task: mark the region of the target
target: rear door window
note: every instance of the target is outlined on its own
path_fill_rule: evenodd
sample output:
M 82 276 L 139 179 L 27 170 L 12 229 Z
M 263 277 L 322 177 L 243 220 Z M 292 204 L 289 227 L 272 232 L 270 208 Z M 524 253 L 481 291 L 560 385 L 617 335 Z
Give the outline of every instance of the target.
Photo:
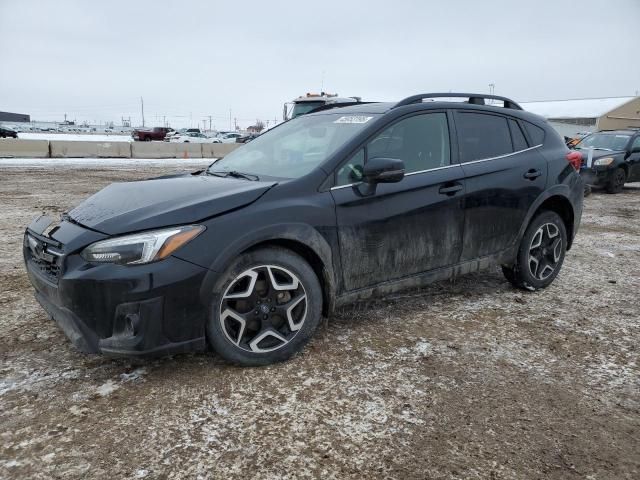
M 507 119 L 501 116 L 488 114 L 469 112 L 458 112 L 456 116 L 456 125 L 461 163 L 495 157 L 511 153 L 514 151 Z

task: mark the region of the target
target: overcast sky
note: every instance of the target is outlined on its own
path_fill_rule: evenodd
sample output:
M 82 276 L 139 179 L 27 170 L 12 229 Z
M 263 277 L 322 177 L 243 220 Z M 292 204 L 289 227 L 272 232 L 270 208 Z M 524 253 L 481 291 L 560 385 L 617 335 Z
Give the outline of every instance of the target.
M 144 97 L 146 124 L 161 124 L 164 114 L 174 127 L 194 125 L 210 114 L 217 129 L 229 127 L 229 109 L 243 127 L 259 118 L 264 120 L 282 117 L 282 103 L 308 91 L 319 91 L 324 78 L 324 90 L 346 96 L 357 95 L 366 100 L 397 100 L 412 94 L 430 91 L 459 91 L 488 92 L 490 83 L 495 84 L 495 92 L 522 101 L 533 100 L 634 95 L 640 88 L 640 0 L 531 0 L 527 1 L 469 0 L 417 1 L 269 1 L 252 2 L 128 0 L 72 1 L 0 0 L 0 110 L 32 114 L 32 119 L 61 120 L 65 111 L 71 119 L 103 122 L 131 116 L 133 124 L 140 124 L 140 96 Z

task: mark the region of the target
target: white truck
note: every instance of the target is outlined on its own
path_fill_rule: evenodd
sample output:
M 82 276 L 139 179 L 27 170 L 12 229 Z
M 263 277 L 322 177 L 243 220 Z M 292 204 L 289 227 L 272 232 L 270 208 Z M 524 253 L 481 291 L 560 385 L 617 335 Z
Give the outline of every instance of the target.
M 317 108 L 328 104 L 337 103 L 361 103 L 361 97 L 339 97 L 338 94 L 330 94 L 322 91 L 320 94 L 314 93 L 308 93 L 284 104 L 283 111 L 283 121 L 286 121 L 309 112 Z

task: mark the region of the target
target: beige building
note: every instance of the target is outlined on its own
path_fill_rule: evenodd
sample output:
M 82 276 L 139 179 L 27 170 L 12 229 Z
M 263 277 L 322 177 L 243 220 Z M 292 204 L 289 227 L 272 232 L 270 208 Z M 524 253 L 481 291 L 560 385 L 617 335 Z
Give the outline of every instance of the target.
M 606 98 L 596 98 L 530 102 L 520 104 L 526 110 L 544 117 L 551 123 L 561 135 L 572 137 L 579 133 L 601 130 L 607 130 L 627 128 L 640 128 L 640 97 L 610 97 Z

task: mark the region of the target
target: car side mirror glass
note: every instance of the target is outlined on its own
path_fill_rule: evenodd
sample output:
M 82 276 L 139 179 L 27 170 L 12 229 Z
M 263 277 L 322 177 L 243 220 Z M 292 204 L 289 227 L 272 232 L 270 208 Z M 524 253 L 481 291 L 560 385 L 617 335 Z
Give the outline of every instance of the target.
M 379 158 L 381 157 L 368 160 L 365 164 L 362 171 L 362 180 L 366 183 L 370 184 L 385 183 L 395 183 L 400 181 L 404 178 L 405 172 L 405 166 L 403 161 L 399 159 L 389 158 Z

